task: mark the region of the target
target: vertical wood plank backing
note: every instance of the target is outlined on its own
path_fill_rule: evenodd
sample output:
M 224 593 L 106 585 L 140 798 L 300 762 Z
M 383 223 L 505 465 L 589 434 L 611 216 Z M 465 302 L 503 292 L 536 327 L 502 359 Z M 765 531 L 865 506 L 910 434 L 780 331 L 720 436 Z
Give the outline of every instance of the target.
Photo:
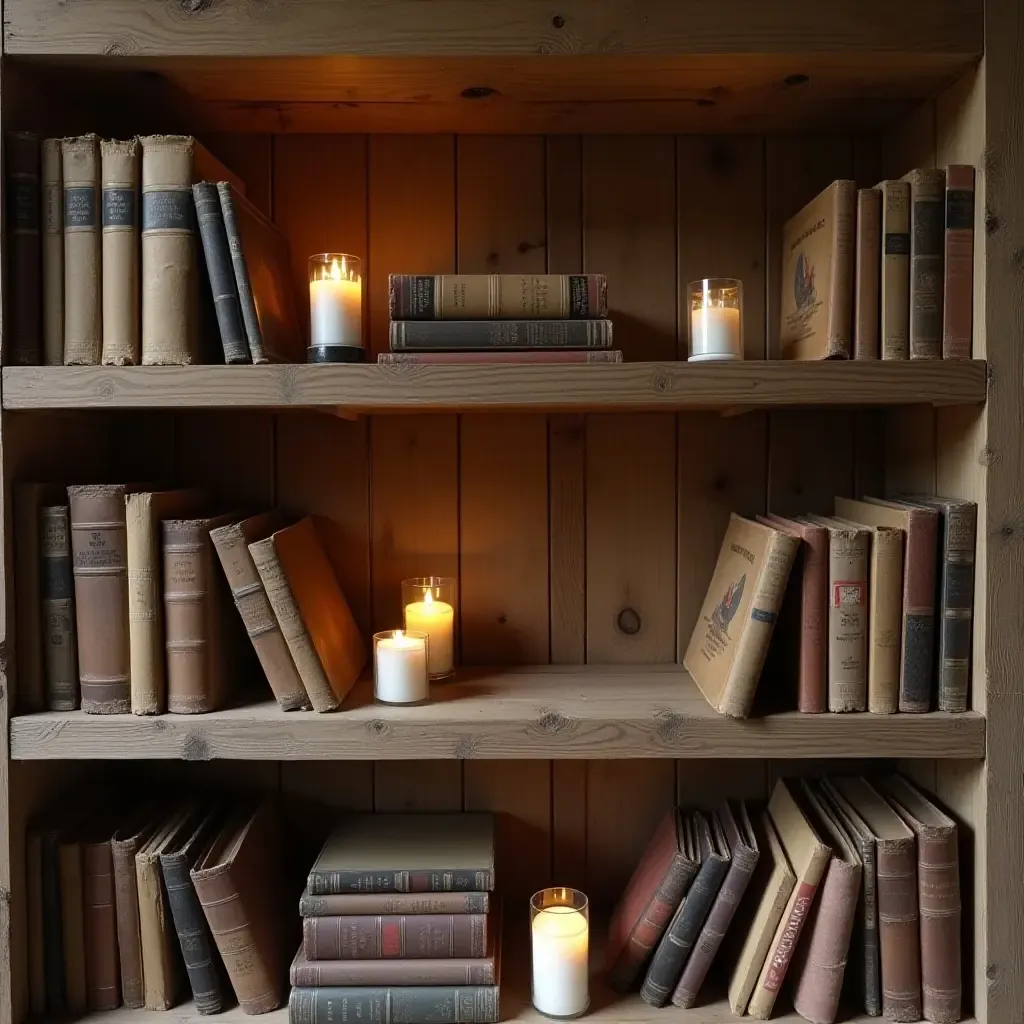
M 582 664 L 585 659 L 586 626 L 585 515 L 585 420 L 582 415 L 551 416 L 548 441 L 549 470 L 550 656 L 553 664 Z
M 109 447 L 108 456 L 111 475 L 119 480 L 134 481 L 150 481 L 157 485 L 171 486 L 176 476 L 176 415 L 173 411 L 153 410 L 119 411 L 110 413 Z
M 925 100 L 914 107 L 911 113 L 882 135 L 882 169 L 886 178 L 897 179 L 916 168 L 935 167 L 936 132 L 936 106 L 934 100 Z
M 755 802 L 765 800 L 768 795 L 767 760 L 734 759 L 695 758 L 677 760 L 677 800 L 680 806 L 709 810 L 713 809 L 725 799 L 742 799 Z
M 457 811 L 463 809 L 463 784 L 462 761 L 425 760 L 421 761 L 379 761 L 375 763 L 374 786 L 374 810 L 379 811 Z
M 266 216 L 275 217 L 273 180 L 274 142 L 288 137 L 257 133 L 217 133 L 204 138 L 204 142 L 215 156 L 242 178 L 246 186 L 246 195 Z
M 935 491 L 936 444 L 936 409 L 904 406 L 886 410 L 886 443 L 885 487 L 888 494 L 912 492 L 931 493 Z
M 858 497 L 865 495 L 880 496 L 886 493 L 885 479 L 888 445 L 886 434 L 888 409 L 862 409 L 854 411 L 854 495 Z

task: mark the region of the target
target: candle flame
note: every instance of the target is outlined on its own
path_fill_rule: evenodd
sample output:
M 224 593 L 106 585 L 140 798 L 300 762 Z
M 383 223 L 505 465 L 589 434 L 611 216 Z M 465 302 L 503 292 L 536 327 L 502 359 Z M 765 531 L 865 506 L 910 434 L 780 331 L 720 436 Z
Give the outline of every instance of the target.
M 399 640 L 403 639 L 403 629 L 396 629 L 394 632 L 394 639 Z
M 424 599 L 424 603 L 429 605 L 433 603 L 433 597 L 429 589 L 425 592 Z
M 317 273 L 317 279 L 322 280 L 342 281 L 340 280 L 360 281 L 358 268 L 347 264 L 346 256 L 342 255 L 340 260 L 336 257 L 331 260 L 330 264 L 321 265 Z

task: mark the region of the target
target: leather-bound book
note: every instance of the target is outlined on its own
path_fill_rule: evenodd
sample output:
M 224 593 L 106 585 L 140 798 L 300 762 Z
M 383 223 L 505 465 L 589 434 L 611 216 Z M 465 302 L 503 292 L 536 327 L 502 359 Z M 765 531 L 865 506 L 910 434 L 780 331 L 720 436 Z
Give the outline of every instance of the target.
M 111 846 L 115 893 L 115 903 L 122 997 L 125 1007 L 138 1009 L 145 1005 L 139 895 L 135 855 L 145 847 L 156 828 L 157 823 L 151 811 L 145 808 L 136 811 L 114 834 L 111 840 Z
M 45 681 L 47 707 L 51 710 L 64 711 L 75 710 L 79 704 L 79 688 L 74 605 L 74 581 L 71 560 L 69 510 L 67 504 L 41 507 L 39 526 Z
M 267 592 L 248 545 L 266 539 L 284 524 L 278 512 L 269 512 L 211 530 L 210 536 L 222 567 L 236 607 L 274 695 L 281 709 L 286 711 L 309 708 L 310 702 L 280 626 L 268 599 Z
M 37 365 L 41 362 L 42 341 L 40 198 L 40 144 L 37 136 L 27 132 L 7 132 L 6 137 L 5 169 L 6 177 L 6 230 L 8 237 L 7 284 L 9 297 L 6 302 L 9 320 L 5 327 L 6 362 L 12 365 Z
M 81 704 L 83 711 L 100 714 L 126 713 L 130 711 L 130 663 L 128 629 L 128 593 L 125 508 L 126 487 L 122 485 L 83 485 L 68 487 L 73 563 Z
M 60 893 L 60 909 L 66 1003 L 68 1014 L 83 1015 L 88 1008 L 88 991 L 84 901 L 83 848 L 77 825 L 72 825 L 63 831 L 58 842 L 58 862 Z
M 352 892 L 315 896 L 305 890 L 300 898 L 299 913 L 301 917 L 394 914 L 488 914 L 492 904 L 490 892 L 403 893 L 397 892 Z
M 803 806 L 814 826 L 830 847 L 831 855 L 820 885 L 820 894 L 813 906 L 792 964 L 794 1007 L 810 1024 L 831 1024 L 835 1021 L 844 981 L 861 884 L 863 865 L 855 846 L 839 819 L 814 786 L 802 779 L 800 788 Z
M 62 1016 L 68 1013 L 67 994 L 64 963 L 64 943 L 61 888 L 60 827 L 52 818 L 41 823 L 40 828 L 44 971 L 46 1010 L 51 1015 Z
M 499 1003 L 499 985 L 489 986 L 422 986 L 293 988 L 289 997 L 288 1024 L 332 1024 L 342 1019 L 362 1021 L 457 1021 L 461 1024 L 496 1024 L 501 1018 Z
M 881 213 L 882 221 L 882 261 L 880 291 L 880 346 L 882 360 L 906 360 L 909 355 L 909 295 L 911 243 L 910 186 L 906 181 L 885 180 L 875 187 L 882 193 Z
M 216 186 L 239 304 L 239 309 L 252 362 L 256 364 L 269 362 L 264 348 L 262 329 L 253 292 L 252 281 L 249 272 L 246 253 L 242 240 L 236 206 L 236 194 L 229 182 L 218 182 Z M 275 285 L 287 288 L 287 281 L 278 282 L 275 277 Z
M 231 642 L 226 622 L 223 578 L 216 565 L 210 530 L 235 519 L 231 514 L 215 518 L 163 520 L 162 525 L 164 564 L 164 592 L 167 660 L 167 708 L 171 713 L 184 714 L 208 713 L 221 707 L 228 686 L 231 669 Z
M 82 852 L 84 888 L 84 913 L 88 1006 L 91 1011 L 113 1010 L 121 1006 L 120 966 L 118 954 L 114 875 L 111 842 L 113 830 L 108 821 L 100 818 L 83 831 Z
M 975 168 L 969 165 L 948 165 L 945 170 L 945 182 L 944 289 L 942 357 L 948 359 L 971 359 L 973 329 L 975 196 Z
M 64 365 L 96 365 L 100 363 L 102 343 L 102 269 L 100 188 L 101 178 L 101 161 L 99 139 L 95 134 L 62 140 L 64 204 Z
M 854 293 L 853 358 L 860 360 L 877 360 L 880 354 L 879 338 L 880 322 L 879 298 L 881 267 L 881 207 L 882 193 L 878 188 L 858 189 L 856 197 L 856 231 Z
M 390 321 L 390 347 L 393 352 L 460 351 L 521 351 L 575 349 L 612 349 L 614 325 L 611 320 L 520 320 L 507 320 Z
M 101 362 L 105 365 L 138 365 L 140 361 L 139 269 L 139 237 L 138 194 L 140 179 L 139 142 L 134 138 L 126 141 L 106 140 L 101 141 L 102 217 L 102 310 L 103 336 Z
M 60 138 L 43 139 L 41 146 L 42 187 L 42 336 L 44 365 L 63 365 L 64 335 L 64 247 L 62 147 Z
M 961 904 L 957 828 L 955 822 L 903 777 L 895 775 L 880 779 L 879 786 L 895 810 L 915 834 L 917 841 L 917 871 L 920 923 L 922 1010 L 925 1020 L 939 1024 L 954 1024 L 961 1019 L 962 988 L 961 929 Z
M 700 867 L 690 887 L 665 931 L 652 958 L 641 988 L 641 997 L 650 1005 L 661 1008 L 668 1003 L 720 888 L 730 861 L 729 848 L 723 828 L 715 812 L 707 816 L 695 811 L 693 815 L 700 857 Z
M 256 808 L 246 805 L 231 813 L 191 873 L 193 884 L 242 1011 L 247 1014 L 265 1013 L 281 1005 L 284 966 L 281 947 L 282 915 L 278 897 L 280 890 L 280 857 L 276 813 L 270 804 L 262 803 Z
M 834 779 L 834 786 L 853 808 L 869 830 L 875 842 L 877 907 L 880 955 L 880 982 L 882 1015 L 890 1021 L 913 1022 L 921 1019 L 922 1001 L 916 842 L 914 833 L 876 790 L 863 778 L 842 777 Z
M 836 515 L 873 526 L 886 526 L 904 530 L 903 600 L 899 712 L 927 712 L 932 705 L 935 625 L 935 586 L 938 516 L 936 510 L 922 506 L 869 497 L 863 501 L 835 498 Z
M 26 929 L 29 1009 L 33 1016 L 42 1018 L 46 1012 L 46 947 L 44 915 L 42 832 L 38 822 L 30 822 L 26 836 L 25 867 L 26 874 L 25 897 L 27 913 Z
M 608 980 L 614 991 L 625 992 L 634 987 L 698 870 L 700 854 L 694 820 L 673 808 L 661 822 L 650 840 L 617 905 L 611 919 L 607 949 Z
M 310 961 L 333 960 L 455 958 L 479 958 L 485 955 L 489 947 L 489 923 L 487 915 L 463 914 L 432 914 L 428 915 L 376 915 L 308 917 L 303 919 L 303 950 Z
M 944 230 L 945 192 L 945 171 L 941 169 L 915 169 L 903 177 L 910 185 L 911 215 L 910 304 L 909 355 L 911 359 L 936 359 L 942 356 L 943 332 L 943 299 L 945 234 Z
M 682 1008 L 691 1008 L 695 1003 L 701 987 L 748 887 L 759 858 L 759 846 L 744 803 L 740 801 L 733 806 L 727 801 L 718 806 L 716 814 L 722 826 L 730 857 L 728 869 L 672 995 L 672 1003 Z
M 289 979 L 291 985 L 298 987 L 366 986 L 467 985 L 496 985 L 498 980 L 500 930 L 496 930 L 494 951 L 486 957 L 476 958 L 453 957 L 414 959 L 379 959 L 310 961 L 301 946 L 290 966 Z

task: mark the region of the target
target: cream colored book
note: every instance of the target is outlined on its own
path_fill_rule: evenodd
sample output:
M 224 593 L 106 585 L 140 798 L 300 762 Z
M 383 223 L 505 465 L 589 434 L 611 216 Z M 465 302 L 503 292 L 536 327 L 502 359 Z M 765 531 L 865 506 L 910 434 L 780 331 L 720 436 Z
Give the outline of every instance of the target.
M 882 360 L 906 360 L 909 356 L 909 291 L 911 246 L 910 223 L 910 186 L 906 181 L 884 180 L 875 187 L 882 193 L 882 229 L 880 295 L 880 350 Z
M 733 717 L 744 718 L 750 711 L 791 569 L 800 543 L 798 538 L 769 526 L 732 514 L 712 580 L 684 658 L 684 665 L 709 703 L 719 712 Z

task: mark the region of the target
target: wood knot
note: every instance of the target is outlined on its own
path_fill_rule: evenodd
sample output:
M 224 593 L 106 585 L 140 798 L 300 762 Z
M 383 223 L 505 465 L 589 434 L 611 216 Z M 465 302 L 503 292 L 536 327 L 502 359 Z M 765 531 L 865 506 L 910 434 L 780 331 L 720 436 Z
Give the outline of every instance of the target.
M 163 732 L 168 729 L 168 725 L 161 717 L 157 716 L 152 719 L 152 724 L 154 731 Z
M 212 753 L 208 741 L 200 732 L 189 732 L 183 742 L 181 752 L 182 759 L 188 761 L 208 761 L 212 759 Z
M 660 394 L 665 394 L 671 390 L 671 382 L 667 375 L 658 373 L 655 377 L 653 383 L 654 390 Z
M 127 36 L 112 40 L 112 41 L 104 47 L 104 55 L 120 57 L 132 55 L 137 49 L 137 44 L 133 37 Z
M 552 19 L 552 25 L 557 29 L 562 29 L 565 24 L 565 18 L 560 15 L 555 15 Z
M 1000 528 L 1000 533 L 1004 539 L 1008 539 L 1012 537 L 1015 531 L 1014 526 L 1008 523 L 1004 523 Z
M 99 396 L 105 399 L 109 399 L 113 397 L 115 389 L 113 381 L 108 376 L 100 379 L 97 385 L 97 392 Z
M 575 727 L 575 720 L 554 709 L 543 709 L 539 722 L 539 726 L 542 731 L 550 735 L 559 735 L 573 731 Z
M 471 86 L 460 91 L 460 97 L 473 100 L 488 98 L 499 94 L 499 91 L 489 86 Z
M 809 82 L 809 75 L 802 73 L 796 73 L 786 76 L 783 80 L 783 84 L 788 87 L 800 86 Z
M 1000 218 L 986 205 L 985 217 L 984 222 L 985 226 L 985 230 L 988 235 L 993 235 L 1000 229 L 1001 225 Z
M 656 731 L 660 740 L 667 744 L 673 744 L 679 740 L 683 731 L 685 720 L 683 716 L 668 709 L 659 709 L 655 711 Z
M 978 455 L 978 461 L 981 466 L 988 467 L 994 465 L 998 460 L 998 455 L 990 446 L 986 445 L 980 451 Z
M 507 624 L 508 619 L 506 614 L 500 614 L 496 620 L 499 625 L 503 625 Z
M 456 759 L 463 760 L 472 759 L 477 756 L 477 745 L 474 737 L 469 736 L 460 739 L 455 748 L 454 755 Z
M 388 733 L 389 729 L 388 725 L 384 720 L 375 718 L 371 720 L 367 723 L 367 731 L 378 737 L 383 737 Z
M 986 965 L 985 976 L 988 981 L 994 981 L 998 974 L 998 969 L 994 963 L 990 963 Z
M 642 623 L 641 617 L 637 611 L 630 606 L 621 610 L 618 615 L 616 621 L 617 628 L 625 635 L 629 636 L 633 636 L 639 633 L 641 629 Z
M 179 0 L 180 7 L 185 14 L 198 14 L 210 9 L 213 5 L 213 0 Z
M 11 891 L 7 886 L 0 886 L 0 904 L 6 906 L 10 905 L 12 896 Z

